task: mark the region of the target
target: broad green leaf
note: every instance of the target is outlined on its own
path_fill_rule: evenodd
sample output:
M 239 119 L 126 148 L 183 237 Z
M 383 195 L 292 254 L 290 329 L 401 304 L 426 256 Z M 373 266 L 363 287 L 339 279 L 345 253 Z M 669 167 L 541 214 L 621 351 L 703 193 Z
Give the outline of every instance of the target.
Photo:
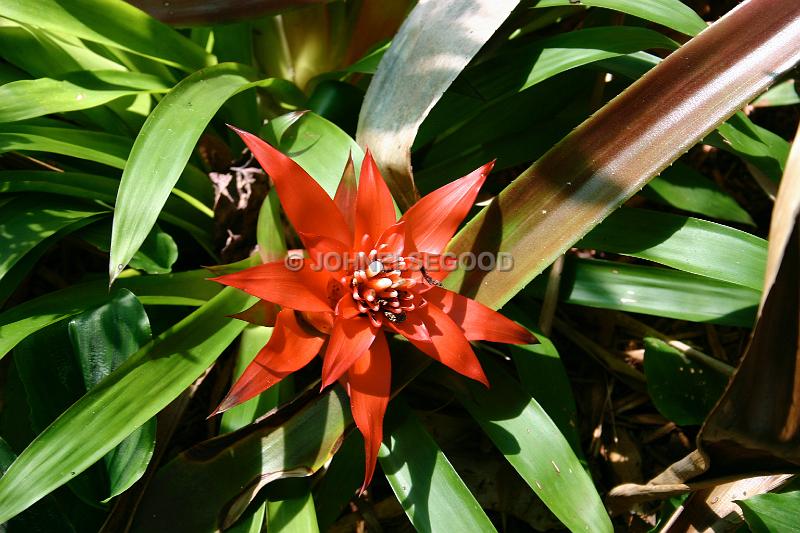
M 104 306 L 82 313 L 68 321 L 67 325 L 70 341 L 82 374 L 85 390 L 89 392 L 143 346 L 151 340 L 150 323 L 142 305 L 131 292 L 121 289 Z M 105 494 L 104 502 L 125 491 L 144 474 L 154 451 L 156 431 L 156 418 L 151 418 L 135 430 L 104 457 L 105 469 L 108 475 L 109 492 Z
M 575 245 L 581 248 L 591 248 L 645 259 L 688 272 L 744 286 L 759 291 L 763 285 L 767 246 L 766 241 L 748 233 L 719 224 L 689 217 L 647 210 L 623 208 L 613 213 Z
M 781 533 L 795 530 L 800 522 L 800 490 L 778 494 L 768 493 L 755 496 L 745 500 L 735 501 L 741 507 L 747 524 L 753 533 Z
M 117 135 L 76 129 L 22 124 L 0 124 L 0 153 L 11 151 L 27 151 L 48 152 L 93 161 L 116 168 L 123 168 L 130 149 L 130 139 Z
M 109 268 L 109 278 L 113 282 L 130 260 L 148 234 L 187 163 L 198 139 L 219 108 L 232 96 L 251 87 L 281 87 L 289 82 L 271 79 L 250 83 L 252 73 L 248 67 L 231 63 L 224 63 L 195 72 L 181 82 L 163 98 L 147 119 L 135 141 L 121 179 L 113 222 Z
M 288 477 L 305 477 L 319 470 L 331 457 L 341 442 L 342 435 L 351 421 L 346 394 L 339 386 L 320 395 L 313 392 L 240 430 L 205 442 L 179 455 L 158 471 L 145 494 L 133 523 L 132 532 L 147 532 L 155 530 L 167 530 L 175 533 L 224 530 L 236 521 L 259 489 L 272 481 Z
M 172 66 L 191 71 L 213 63 L 216 59 L 176 31 L 129 4 L 118 0 L 70 0 L 66 2 L 55 0 L 41 0 L 34 3 L 23 0 L 0 0 L 0 16 L 25 24 L 99 43 L 119 48 L 161 61 Z
M 0 192 L 42 192 L 53 193 L 85 199 L 96 200 L 110 204 L 114 204 L 120 180 L 101 176 L 72 172 L 31 171 L 14 170 L 12 171 L 0 171 Z M 188 202 L 186 196 L 170 195 L 160 215 L 161 220 L 185 229 L 191 234 L 208 250 L 213 249 L 211 233 L 211 218 L 198 211 L 193 203 Z
M 275 188 L 271 188 L 266 199 L 263 202 L 260 208 L 257 222 L 256 235 L 256 239 L 259 249 L 259 253 L 263 262 L 267 262 L 281 258 L 286 255 L 287 250 L 284 233 L 280 217 L 280 202 Z
M 546 7 L 584 5 L 586 6 L 612 9 L 663 25 L 681 32 L 692 37 L 706 28 L 706 23 L 694 11 L 679 0 L 581 0 L 577 2 L 570 0 L 541 0 L 532 5 L 538 8 Z
M 704 142 L 737 155 L 763 172 L 767 177 L 776 182 L 780 180 L 784 170 L 790 147 L 789 143 L 783 138 L 772 132 L 751 122 L 747 116 L 740 112 L 730 118 L 727 122 L 720 125 L 715 133 L 706 138 Z
M 683 320 L 712 323 L 750 328 L 753 324 L 755 313 L 760 297 L 760 291 L 684 272 L 662 268 L 596 260 L 567 261 L 562 279 L 561 298 L 567 303 L 653 315 Z M 530 287 L 530 293 L 544 295 L 545 276 L 541 276 Z
M 267 511 L 268 509 L 267 527 L 268 531 L 278 533 L 318 533 L 319 529 L 313 501 L 311 494 L 308 479 L 280 479 L 267 489 L 268 493 Z
M 743 4 L 712 25 L 648 72 L 570 133 L 518 177 L 463 227 L 448 246 L 451 253 L 487 251 L 513 254 L 515 266 L 511 271 L 453 271 L 445 281 L 445 285 L 492 307 L 499 307 L 667 166 L 772 83 L 775 77 L 800 60 L 800 27 L 792 24 L 800 14 L 800 3 L 778 0 L 773 10 L 763 10 L 754 4 Z M 682 87 L 681 91 L 664 91 L 666 87 Z
M 644 28 L 622 26 L 590 28 L 556 35 L 530 44 L 481 64 L 464 72 L 464 79 L 474 91 L 484 99 L 495 99 L 527 88 L 560 73 L 592 62 L 647 49 L 660 49 L 673 50 L 679 47 L 677 43 L 658 32 Z
M 426 147 L 415 153 L 420 168 L 415 170 L 415 179 L 423 192 L 428 192 L 470 172 L 489 161 L 497 159 L 495 170 L 528 163 L 544 153 L 591 112 L 582 102 L 589 99 L 593 80 L 597 78 L 594 73 L 578 70 L 572 70 L 486 105 L 479 95 L 468 96 L 452 90 L 444 95 L 440 103 L 423 124 L 415 142 L 417 148 Z M 470 117 L 477 108 L 477 113 L 466 121 L 454 124 L 453 116 Z M 530 128 L 531 122 L 537 123 L 537 128 Z M 542 106 L 541 101 L 548 101 L 548 106 Z
M 0 214 L 0 263 L 0 280 L 9 273 L 12 267 L 46 240 L 50 238 L 56 238 L 91 222 L 108 211 L 101 208 L 51 196 L 31 196 L 22 198 L 3 208 Z
M 17 81 L 0 86 L 0 99 L 8 103 L 0 111 L 0 122 L 12 122 L 51 114 L 90 108 L 102 105 L 121 97 L 143 93 L 153 93 L 166 92 L 170 88 L 157 77 L 145 74 L 119 71 L 80 71 L 66 76 L 62 79 L 44 78 Z
M 483 385 L 467 380 L 459 380 L 456 390 L 459 399 L 479 424 L 498 449 L 551 511 L 572 531 L 595 531 L 612 532 L 613 528 L 602 502 L 588 474 L 572 451 L 569 444 L 557 427 L 537 402 L 531 398 L 513 378 L 491 359 L 485 358 L 481 360 L 492 388 L 487 390 Z
M 79 284 L 36 298 L 18 305 L 0 314 L 0 357 L 4 356 L 18 343 L 29 335 L 50 324 L 77 314 L 106 302 L 109 297 L 107 284 L 102 280 Z M 207 281 L 209 274 L 205 269 L 174 274 L 127 277 L 119 280 L 119 287 L 132 291 L 144 305 L 172 305 L 199 306 L 204 304 L 220 291 L 220 285 Z
M 66 323 L 60 322 L 49 326 L 28 337 L 14 349 L 14 361 L 25 390 L 27 402 L 30 407 L 30 421 L 33 432 L 38 435 L 55 420 L 86 392 L 81 373 L 81 369 L 70 344 Z M 95 505 L 106 497 L 108 484 L 106 473 L 100 464 L 92 464 L 90 468 L 69 480 L 69 489 L 84 502 Z
M 314 497 L 318 523 L 320 530 L 328 531 L 347 504 L 353 497 L 363 481 L 365 460 L 363 436 L 357 431 L 351 431 L 344 440 L 321 479 L 314 485 Z
M 790 79 L 776 85 L 756 99 L 752 104 L 755 107 L 763 107 L 784 106 L 800 104 L 800 95 L 797 90 L 796 85 L 796 80 Z
M 436 532 L 451 529 L 455 531 L 496 531 L 493 525 L 451 464 L 411 410 L 399 399 L 395 399 L 386 420 L 386 435 L 379 453 L 380 464 L 398 500 L 418 532 Z
M 679 425 L 700 425 L 719 399 L 730 377 L 717 370 L 688 357 L 659 339 L 644 338 L 645 350 L 644 366 L 648 392 L 659 412 L 668 419 Z
M 36 28 L 4 25 L 0 29 L 0 49 L 5 60 L 37 78 L 56 77 L 72 72 L 84 70 L 124 70 L 123 66 L 90 50 L 81 41 L 69 42 L 53 34 Z
M 335 193 L 349 154 L 353 158 L 356 175 L 358 175 L 363 157 L 363 151 L 353 139 L 333 123 L 311 112 L 289 113 L 268 122 L 262 130 L 262 135 L 268 140 L 277 143 L 277 147 L 295 161 L 324 188 L 332 198 Z
M 712 181 L 690 167 L 679 163 L 675 163 L 649 182 L 647 186 L 642 192 L 645 197 L 671 205 L 676 208 L 717 219 L 741 223 L 754 226 L 755 224 L 749 214 L 729 195 L 722 190 Z
M 521 322 L 536 336 L 538 343 L 531 345 L 509 345 L 508 349 L 520 379 L 520 383 L 528 394 L 537 401 L 560 430 L 578 457 L 582 457 L 578 428 L 577 409 L 570 382 L 556 346 L 535 325 L 538 316 L 532 316 L 528 310 L 523 311 L 521 307 L 508 305 L 504 309 L 504 314 Z
M 198 377 L 240 333 L 245 324 L 226 316 L 240 311 L 254 300 L 235 291 L 226 289 L 192 314 L 145 346 L 65 412 L 27 447 L 0 480 L 0 523 L 7 521 L 97 461 L 138 427 L 165 407 Z
M 178 246 L 170 235 L 163 230 L 156 224 L 128 265 L 132 268 L 142 270 L 149 274 L 162 274 L 171 272 L 172 266 L 178 258 Z M 100 250 L 107 253 L 110 248 L 111 221 L 104 221 L 85 227 L 80 233 L 80 237 Z
M 10 521 L 2 525 L 4 531 L 8 533 L 46 532 L 51 533 L 75 533 L 75 529 L 51 497 L 47 497 L 32 507 L 27 511 L 19 515 Z M 4 439 L 0 437 L 0 475 L 1 477 L 16 458 L 14 451 Z
M 479 0 L 468 3 L 422 2 L 413 8 L 394 37 L 391 46 L 383 56 L 367 90 L 359 116 L 356 139 L 360 145 L 369 147 L 379 163 L 388 187 L 401 210 L 405 210 L 415 202 L 416 194 L 411 169 L 411 148 L 420 125 L 445 91 L 518 5 L 518 0 Z

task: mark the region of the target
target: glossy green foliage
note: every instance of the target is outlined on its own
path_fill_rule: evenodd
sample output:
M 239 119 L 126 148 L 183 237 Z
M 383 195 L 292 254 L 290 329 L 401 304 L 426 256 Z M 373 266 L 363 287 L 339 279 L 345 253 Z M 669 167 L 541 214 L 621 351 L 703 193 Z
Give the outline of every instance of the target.
M 415 528 L 419 532 L 433 532 L 451 528 L 461 531 L 497 531 L 441 450 L 416 417 L 402 401 L 394 400 L 392 413 L 387 417 L 387 436 L 379 454 L 380 464 L 394 492 Z
M 646 338 L 644 368 L 647 381 L 648 392 L 658 410 L 668 419 L 680 425 L 700 425 L 721 395 L 730 377 L 716 369 L 688 357 L 658 339 Z

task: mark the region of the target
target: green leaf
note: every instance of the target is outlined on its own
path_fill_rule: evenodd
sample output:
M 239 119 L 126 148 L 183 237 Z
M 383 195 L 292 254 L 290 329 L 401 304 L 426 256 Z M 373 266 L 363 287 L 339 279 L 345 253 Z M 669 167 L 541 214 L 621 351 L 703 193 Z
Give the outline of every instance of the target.
M 612 532 L 613 528 L 602 502 L 591 480 L 560 431 L 537 402 L 524 392 L 521 386 L 495 362 L 485 357 L 481 361 L 492 388 L 486 389 L 483 385 L 466 380 L 459 380 L 456 392 L 461 402 L 465 406 L 497 448 L 551 511 L 572 531 L 595 531 Z
M 86 392 L 90 391 L 143 346 L 151 340 L 149 321 L 141 304 L 131 292 L 121 289 L 109 302 L 100 307 L 72 318 L 68 323 L 69 338 L 81 369 Z M 153 454 L 156 434 L 156 418 L 151 418 L 127 437 L 103 458 L 109 481 L 109 493 L 104 502 L 125 491 L 143 475 Z
M 358 175 L 363 157 L 363 151 L 353 139 L 333 123 L 311 112 L 290 113 L 269 121 L 262 130 L 262 136 L 275 144 L 281 151 L 289 156 L 313 177 L 332 198 L 335 193 L 349 154 L 353 158 L 356 175 Z
M 591 116 L 537 160 L 464 226 L 450 243 L 447 251 L 456 254 L 487 251 L 509 253 L 515 258 L 512 271 L 455 270 L 445 279 L 446 286 L 492 307 L 500 307 L 569 248 L 683 153 L 772 83 L 775 77 L 797 62 L 800 53 L 794 44 L 800 28 L 790 25 L 798 13 L 797 2 L 779 0 L 772 10 L 762 10 L 760 6 L 745 3 L 706 29 Z M 681 91 L 664 91 L 665 86 L 685 88 Z
M 760 291 L 679 271 L 654 267 L 596 260 L 568 260 L 565 267 L 560 295 L 563 302 L 593 307 L 647 314 L 683 320 L 721 324 L 748 328 L 752 327 L 760 296 Z M 532 294 L 543 295 L 547 276 L 540 276 L 528 289 Z
M 730 118 L 727 122 L 720 125 L 715 133 L 706 138 L 703 142 L 737 155 L 761 171 L 774 182 L 779 182 L 784 170 L 790 147 L 788 142 L 776 134 L 751 122 L 747 116 L 740 112 Z
M 120 71 L 80 71 L 66 76 L 62 79 L 43 78 L 17 81 L 0 86 L 0 100 L 9 103 L 0 110 L 0 122 L 12 122 L 51 114 L 90 108 L 102 105 L 124 96 L 165 92 L 170 88 L 162 81 L 153 75 Z
M 39 434 L 65 411 L 86 392 L 79 366 L 69 340 L 66 323 L 60 322 L 49 326 L 28 337 L 15 348 L 14 361 L 25 390 L 27 402 L 30 407 L 30 417 L 31 427 L 35 434 Z M 104 469 L 99 465 L 92 464 L 90 468 L 69 480 L 69 489 L 85 503 L 95 505 L 105 497 L 108 484 Z
M 364 468 L 365 460 L 363 436 L 357 431 L 350 431 L 321 478 L 314 486 L 314 498 L 319 528 L 323 531 L 328 531 L 357 491 L 364 479 Z
M 267 525 L 268 531 L 278 533 L 318 533 L 319 529 L 313 500 L 311 494 L 308 479 L 284 479 L 274 482 L 267 490 L 269 494 L 267 503 L 268 515 Z
M 649 182 L 647 186 L 642 192 L 645 197 L 670 205 L 679 209 L 722 220 L 730 221 L 755 226 L 754 222 L 748 213 L 729 195 L 721 189 L 712 181 L 690 167 L 679 163 L 675 163 Z
M 13 22 L 4 20 L 4 24 L 0 29 L 0 47 L 4 59 L 37 78 L 48 77 L 57 77 L 69 73 L 84 70 L 124 70 L 123 66 L 90 50 L 79 40 L 68 40 L 46 31 L 30 27 L 13 26 Z
M 9 533 L 45 532 L 52 533 L 75 533 L 75 529 L 52 498 L 46 498 L 28 510 L 3 525 L 3 530 Z M 1 477 L 16 458 L 16 454 L 6 441 L 0 438 L 0 475 Z
M 108 285 L 103 280 L 80 284 L 39 297 L 16 306 L 0 314 L 0 358 L 7 353 L 23 339 L 48 325 L 104 303 L 108 300 Z M 220 285 L 207 281 L 209 274 L 205 269 L 174 274 L 128 277 L 119 280 L 119 287 L 131 290 L 144 305 L 178 305 L 199 306 L 204 304 L 220 291 Z
M 110 204 L 114 204 L 120 180 L 106 177 L 73 172 L 27 171 L 13 170 L 11 171 L 0 171 L 0 192 L 42 192 L 55 193 L 85 199 L 96 200 Z M 211 225 L 212 219 L 198 210 L 195 204 L 188 201 L 186 195 L 178 195 L 172 194 L 168 199 L 160 215 L 160 219 L 188 231 L 207 250 L 212 249 Z
M 130 138 L 106 133 L 67 128 L 21 124 L 0 124 L 0 153 L 11 151 L 33 151 L 54 153 L 93 161 L 116 168 L 123 168 L 130 149 Z
M 395 399 L 387 417 L 387 432 L 379 453 L 380 464 L 398 500 L 418 532 L 435 532 L 450 529 L 457 531 L 496 531 L 493 525 L 451 464 L 411 410 L 399 399 Z
M 767 242 L 748 233 L 715 223 L 684 216 L 646 210 L 622 208 L 609 216 L 575 246 L 582 248 L 592 248 L 649 260 L 684 271 L 744 286 L 759 291 L 763 285 L 766 264 Z
M 796 85 L 796 80 L 790 79 L 776 85 L 756 99 L 752 104 L 755 107 L 765 107 L 784 106 L 800 104 L 800 95 L 797 90 Z
M 577 3 L 573 0 L 541 0 L 532 6 L 539 8 L 546 7 L 583 5 L 588 6 L 612 9 L 663 25 L 691 36 L 695 35 L 705 29 L 707 25 L 694 11 L 679 0 L 581 0 Z
M 617 26 L 591 28 L 564 33 L 545 38 L 480 64 L 464 73 L 464 79 L 471 89 L 483 99 L 491 100 L 523 90 L 560 73 L 592 62 L 647 49 L 659 49 L 674 50 L 679 44 L 660 33 L 646 28 Z
M 26 196 L 3 208 L 0 214 L 0 276 L 0 281 L 4 281 L 5 276 L 28 255 L 35 255 L 34 259 L 26 264 L 28 268 L 32 266 L 34 261 L 45 252 L 49 245 L 60 237 L 93 221 L 108 211 L 103 209 L 51 196 Z M 0 301 L 9 295 L 9 290 L 4 285 L 0 292 Z M 27 268 L 16 276 L 16 281 L 27 272 Z
M 229 98 L 246 89 L 257 86 L 280 87 L 288 83 L 283 80 L 266 80 L 250 83 L 251 70 L 241 65 L 224 63 L 195 72 L 181 82 L 164 97 L 147 119 L 135 141 L 121 179 L 113 222 L 109 268 L 109 278 L 113 282 L 146 238 L 189 159 L 198 139 L 214 115 Z
M 765 493 L 743 500 L 735 501 L 741 507 L 746 521 L 753 533 L 776 533 L 794 531 L 800 521 L 800 491 L 793 491 L 779 494 Z
M 83 39 L 130 51 L 188 71 L 192 71 L 215 62 L 215 58 L 176 31 L 129 4 L 116 0 L 71 0 L 67 2 L 55 0 L 43 0 L 32 3 L 25 0 L 0 0 L 0 16 L 58 33 L 62 33 Z
M 645 350 L 644 366 L 648 392 L 659 412 L 668 419 L 679 425 L 701 425 L 721 395 L 730 377 L 717 370 L 688 357 L 659 339 L 644 338 Z
M 178 247 L 172 237 L 157 225 L 155 225 L 140 248 L 133 257 L 129 264 L 131 268 L 142 270 L 150 274 L 158 274 L 169 273 L 178 256 Z M 92 224 L 80 231 L 80 237 L 101 251 L 108 252 L 110 248 L 111 220 Z
M 519 376 L 521 385 L 530 396 L 540 404 L 563 434 L 578 457 L 582 457 L 578 427 L 577 408 L 569 379 L 556 347 L 534 324 L 536 318 L 517 306 L 509 305 L 504 308 L 504 313 L 524 324 L 536 337 L 539 343 L 531 345 L 509 345 L 508 349 Z
M 241 332 L 245 324 L 226 316 L 240 311 L 254 300 L 236 291 L 225 289 L 219 295 L 137 352 L 98 386 L 81 398 L 31 443 L 20 455 L 0 481 L 0 523 L 7 521 L 90 466 L 123 440 L 133 431 L 166 406 L 197 378 Z
M 175 533 L 224 530 L 236 521 L 259 489 L 272 481 L 288 477 L 304 477 L 314 473 L 327 463 L 339 445 L 346 428 L 351 422 L 346 393 L 338 386 L 320 395 L 312 392 L 255 423 L 235 432 L 202 443 L 178 456 L 159 470 L 145 494 L 133 523 L 132 532 L 148 532 L 156 530 L 167 530 Z M 2 480 L 0 480 L 0 497 L 2 493 Z

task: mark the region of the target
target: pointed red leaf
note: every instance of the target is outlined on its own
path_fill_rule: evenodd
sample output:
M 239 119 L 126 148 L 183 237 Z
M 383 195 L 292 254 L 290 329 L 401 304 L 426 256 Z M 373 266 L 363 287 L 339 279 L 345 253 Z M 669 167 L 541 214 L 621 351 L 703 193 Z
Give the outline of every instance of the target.
M 327 236 L 348 244 L 352 243 L 352 235 L 342 215 L 334 202 L 316 181 L 297 163 L 255 135 L 231 126 L 231 129 L 239 135 L 273 181 L 285 213 L 295 229 L 299 232 Z
M 459 326 L 434 304 L 429 303 L 426 307 L 416 312 L 423 316 L 423 320 L 430 335 L 430 342 L 419 341 L 413 338 L 408 338 L 416 347 L 431 357 L 459 373 L 482 383 L 488 387 L 488 381 L 477 358 Z
M 299 324 L 294 311 L 285 308 L 278 315 L 274 330 L 269 341 L 243 373 L 214 412 L 214 415 L 225 411 L 254 397 L 280 381 L 288 375 L 309 363 L 319 352 L 325 341 L 324 336 L 315 334 Z
M 354 164 L 352 158 L 352 154 L 350 154 L 334 197 L 334 202 L 342 214 L 345 221 L 351 233 L 354 231 L 355 225 L 356 202 L 357 192 L 357 182 L 355 177 Z
M 438 254 L 442 252 L 473 205 L 478 192 L 494 164 L 494 160 L 469 174 L 444 186 L 430 193 L 416 203 L 400 218 L 408 223 L 407 233 L 418 251 Z
M 383 419 L 389 400 L 391 384 L 391 361 L 387 342 L 384 334 L 378 334 L 372 345 L 353 365 L 348 372 L 349 392 L 351 400 L 351 409 L 354 421 L 364 437 L 366 461 L 365 466 L 365 476 L 361 491 L 363 492 L 372 479 L 383 435 Z
M 355 221 L 355 239 L 358 240 L 362 235 L 369 234 L 375 241 L 390 226 L 396 222 L 395 210 L 391 195 L 369 151 L 367 149 L 362 165 L 358 186 Z
M 270 327 L 274 327 L 277 316 L 279 310 L 275 304 L 264 300 L 260 300 L 246 310 L 230 316 L 232 317 L 255 325 Z
M 322 389 L 338 380 L 369 347 L 372 343 L 379 329 L 374 327 L 366 316 L 357 316 L 349 319 L 337 318 L 334 324 L 334 328 L 324 357 L 322 372 Z
M 425 342 L 431 342 L 431 337 L 423 320 L 424 312 L 412 312 L 407 315 L 406 321 L 394 323 L 385 320 L 385 324 L 391 329 L 410 340 Z
M 297 271 L 288 269 L 285 263 L 281 261 L 254 266 L 238 272 L 210 279 L 222 284 L 238 288 L 252 295 L 287 308 L 303 311 L 332 311 L 327 295 L 328 283 L 331 278 L 327 272 L 315 272 L 306 263 Z
M 536 338 L 527 330 L 501 314 L 473 300 L 443 288 L 434 287 L 425 293 L 425 299 L 443 310 L 461 329 L 468 340 L 483 340 L 513 344 L 532 344 L 536 342 Z

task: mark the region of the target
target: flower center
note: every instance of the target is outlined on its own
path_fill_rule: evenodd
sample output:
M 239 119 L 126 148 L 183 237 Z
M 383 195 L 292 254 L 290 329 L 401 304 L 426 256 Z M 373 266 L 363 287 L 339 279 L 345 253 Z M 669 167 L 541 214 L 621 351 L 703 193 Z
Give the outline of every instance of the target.
M 415 310 L 415 294 L 412 290 L 417 284 L 417 280 L 412 277 L 413 272 L 407 259 L 401 256 L 382 256 L 374 249 L 368 254 L 360 254 L 358 265 L 349 281 L 342 281 L 351 288 L 353 298 L 359 311 L 367 315 L 376 327 L 381 325 L 383 317 L 393 323 L 402 323 L 406 318 L 406 313 Z

